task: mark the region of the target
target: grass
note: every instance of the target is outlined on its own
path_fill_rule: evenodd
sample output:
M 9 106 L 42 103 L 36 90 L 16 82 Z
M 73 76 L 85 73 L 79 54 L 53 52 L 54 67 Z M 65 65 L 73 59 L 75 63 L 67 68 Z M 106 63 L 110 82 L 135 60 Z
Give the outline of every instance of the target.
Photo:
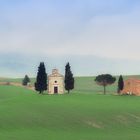
M 94 81 L 95 77 L 75 77 L 75 87 L 74 92 L 79 93 L 102 93 L 103 91 L 103 87 L 97 85 Z M 118 76 L 115 76 L 117 80 L 116 80 L 115 84 L 111 85 L 112 86 L 107 86 L 107 90 L 108 94 L 116 93 L 117 91 L 117 86 Z M 0 77 L 0 82 L 16 82 L 21 83 L 22 81 L 22 79 L 20 78 L 10 79 L 6 78 L 2 78 L 2 80 Z M 123 76 L 124 78 L 124 80 L 130 78 L 139 78 L 140 80 L 140 75 L 133 75 L 129 76 Z M 36 78 L 31 78 L 31 84 L 34 85 L 35 79 Z
M 75 77 L 75 92 L 78 93 L 102 93 L 103 91 L 103 87 L 97 85 L 94 81 L 95 77 Z M 112 86 L 107 86 L 107 90 L 108 94 L 116 93 L 117 91 L 117 86 L 118 78 L 120 77 L 116 76 L 114 77 L 116 77 L 116 81 L 115 84 L 111 85 Z M 124 80 L 131 78 L 136 78 L 140 79 L 140 76 L 138 75 L 132 75 L 130 76 L 123 76 L 124 78 Z
M 28 90 L 20 87 L 4 86 L 0 86 L 0 139 L 5 140 L 48 140 L 85 140 L 116 140 L 120 139 L 127 140 L 139 140 L 140 138 L 139 131 L 140 133 L 140 97 L 130 96 L 121 96 L 109 95 L 111 94 L 105 96 L 92 91 L 83 90 L 86 88 L 81 87 L 81 89 L 77 87 L 77 91 L 73 91 L 71 94 L 59 95 L 52 95 L 54 96 L 46 95 L 40 95 L 33 91 Z M 78 83 L 82 86 L 84 80 Z M 79 94 L 81 90 L 83 94 Z

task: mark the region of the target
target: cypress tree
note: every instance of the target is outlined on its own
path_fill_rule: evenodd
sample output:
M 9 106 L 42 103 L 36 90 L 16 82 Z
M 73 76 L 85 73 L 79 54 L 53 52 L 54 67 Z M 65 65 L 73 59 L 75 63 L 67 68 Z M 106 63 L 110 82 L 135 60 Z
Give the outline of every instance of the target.
M 118 82 L 118 93 L 119 93 L 123 90 L 124 86 L 124 83 L 122 75 L 120 75 Z
M 47 90 L 47 75 L 45 67 L 44 62 L 41 62 L 38 68 L 37 78 L 36 79 L 35 85 L 35 89 L 37 92 L 38 90 L 40 94 L 43 93 L 44 90 Z
M 29 82 L 30 84 L 30 79 L 27 74 L 26 76 L 25 74 L 24 80 L 23 78 L 22 84 L 23 86 L 27 86 L 28 84 Z
M 70 90 L 74 89 L 74 79 L 73 75 L 71 71 L 71 68 L 69 63 L 67 63 L 65 67 L 65 90 L 67 90 L 69 94 Z

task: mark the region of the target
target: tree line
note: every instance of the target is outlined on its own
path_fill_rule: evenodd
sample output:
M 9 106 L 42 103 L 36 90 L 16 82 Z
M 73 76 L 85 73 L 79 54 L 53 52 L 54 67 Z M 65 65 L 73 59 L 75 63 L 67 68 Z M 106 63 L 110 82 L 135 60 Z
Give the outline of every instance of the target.
M 34 83 L 35 89 L 35 90 L 39 92 L 41 94 L 48 89 L 48 76 L 46 72 L 46 68 L 45 67 L 44 62 L 41 62 L 38 68 L 38 70 L 35 85 Z M 96 84 L 100 85 L 98 86 L 103 86 L 103 91 L 105 95 L 106 93 L 106 87 L 115 83 L 116 81 L 116 77 L 111 76 L 113 75 L 107 74 L 101 74 L 103 75 L 98 75 L 95 79 Z M 68 62 L 65 67 L 65 77 L 64 81 L 65 85 L 65 90 L 69 92 L 67 93 L 70 93 L 70 90 L 74 89 L 74 81 L 75 83 L 74 79 L 73 74 L 71 70 L 71 66 L 70 66 L 69 62 Z M 121 74 L 118 80 L 117 91 L 118 95 L 123 90 L 124 86 L 124 81 L 122 76 Z M 27 74 L 26 76 L 25 74 L 25 76 L 22 82 L 23 85 L 26 86 L 30 83 L 31 80 L 30 79 Z

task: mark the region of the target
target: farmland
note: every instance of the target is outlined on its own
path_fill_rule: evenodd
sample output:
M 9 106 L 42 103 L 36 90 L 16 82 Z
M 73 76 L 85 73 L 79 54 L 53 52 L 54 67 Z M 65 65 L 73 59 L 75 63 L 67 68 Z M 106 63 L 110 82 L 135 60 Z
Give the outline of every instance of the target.
M 38 139 L 47 140 L 45 139 L 53 140 L 57 139 L 58 140 L 75 140 L 73 139 L 80 140 L 116 140 L 120 139 L 127 140 L 140 140 L 139 130 L 140 132 L 140 97 L 130 96 L 118 96 L 110 94 L 106 95 L 107 96 L 97 93 L 103 89 L 93 84 L 93 87 L 89 85 L 91 78 L 87 77 L 88 78 L 77 78 L 76 85 L 76 89 L 71 94 L 59 95 L 40 95 L 33 91 L 21 87 L 7 86 L 0 86 L 0 139 L 5 140 L 40 140 Z M 111 92 L 111 91 L 115 90 L 115 85 L 107 89 Z M 87 85 L 84 84 L 84 81 L 86 81 Z M 85 86 L 83 88 L 83 83 Z
M 93 93 L 101 93 L 102 95 L 103 89 L 103 88 L 97 85 L 94 81 L 95 77 L 94 76 L 92 77 L 75 77 L 75 88 L 73 92 L 80 93 L 80 94 L 82 93 L 86 94 L 87 93 L 95 94 Z M 107 86 L 107 90 L 108 94 L 112 94 L 116 93 L 117 89 L 117 86 L 118 76 L 116 76 L 116 80 L 117 79 L 115 83 L 116 84 L 110 85 L 112 86 Z M 14 79 L 10 78 L 12 79 L 6 78 L 0 78 L 0 82 L 9 82 L 22 83 L 22 79 L 20 78 L 12 78 Z M 130 76 L 124 76 L 124 80 L 130 78 L 139 78 L 140 80 L 140 76 L 138 75 L 134 75 Z M 31 78 L 31 84 L 34 85 L 35 79 L 36 78 Z

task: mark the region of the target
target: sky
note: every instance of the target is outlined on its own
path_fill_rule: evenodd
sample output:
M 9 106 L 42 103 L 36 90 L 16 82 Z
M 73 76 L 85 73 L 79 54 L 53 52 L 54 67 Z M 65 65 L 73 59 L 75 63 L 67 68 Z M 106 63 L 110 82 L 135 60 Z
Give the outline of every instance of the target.
M 133 75 L 140 74 L 140 0 L 19 0 L 0 0 L 0 77 L 23 77 L 26 73 L 31 77 L 37 76 L 36 75 L 39 63 L 44 61 L 47 73 L 50 74 L 53 68 L 58 68 L 63 75 L 64 73 L 66 62 L 70 62 L 72 71 L 75 76 L 94 76 L 99 74 L 108 73 L 115 75 Z

